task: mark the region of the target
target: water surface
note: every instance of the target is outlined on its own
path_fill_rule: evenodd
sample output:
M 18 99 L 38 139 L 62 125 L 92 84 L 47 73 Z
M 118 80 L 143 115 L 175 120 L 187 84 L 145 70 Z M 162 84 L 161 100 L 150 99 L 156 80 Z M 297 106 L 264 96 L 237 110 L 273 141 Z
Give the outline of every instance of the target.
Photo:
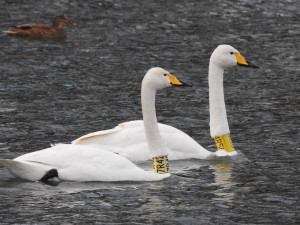
M 158 182 L 146 183 L 127 182 L 107 183 L 96 182 L 84 183 L 64 182 L 54 187 L 13 178 L 4 167 L 0 167 L 0 214 L 1 224 L 178 224 L 296 224 L 299 219 L 299 192 L 300 188 L 299 169 L 299 62 L 300 8 L 298 0 L 278 1 L 245 0 L 241 1 L 121 1 L 46 1 L 0 1 L 0 29 L 5 30 L 22 23 L 49 23 L 56 14 L 63 14 L 79 26 L 67 27 L 68 37 L 64 42 L 48 41 L 34 41 L 12 38 L 1 34 L 0 131 L 0 158 L 14 158 L 22 154 L 49 147 L 52 143 L 67 143 L 84 134 L 98 130 L 111 128 L 122 122 L 141 118 L 140 95 L 140 83 L 146 71 L 153 66 L 159 66 L 169 70 L 181 79 L 193 84 L 192 88 L 179 89 L 173 88 L 159 92 L 157 98 L 157 112 L 159 121 L 176 127 L 186 132 L 211 151 L 215 151 L 214 143 L 209 134 L 208 88 L 207 79 L 209 56 L 219 44 L 229 44 L 235 47 L 250 61 L 258 65 L 259 69 L 237 67 L 226 70 L 224 78 L 226 105 L 233 143 L 243 155 L 238 159 L 225 159 L 221 161 L 186 160 L 171 163 L 171 178 Z M 151 168 L 150 161 L 140 164 L 143 168 Z

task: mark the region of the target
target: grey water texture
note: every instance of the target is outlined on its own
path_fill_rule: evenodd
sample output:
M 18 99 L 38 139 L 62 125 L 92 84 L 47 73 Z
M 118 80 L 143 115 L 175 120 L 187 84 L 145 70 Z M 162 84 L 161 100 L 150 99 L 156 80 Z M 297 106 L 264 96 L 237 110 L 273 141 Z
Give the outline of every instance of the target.
M 220 44 L 229 44 L 238 49 L 245 58 L 261 68 L 256 69 L 241 67 L 226 69 L 224 76 L 225 100 L 232 141 L 235 147 L 241 154 L 239 158 L 225 158 L 221 160 L 182 160 L 170 162 L 172 177 L 158 182 L 89 182 L 85 183 L 63 182 L 56 186 L 45 185 L 39 182 L 29 182 L 14 177 L 4 167 L 0 166 L 0 224 L 218 224 L 238 225 L 267 224 L 299 224 L 300 220 L 300 175 L 299 120 L 300 4 L 298 0 L 265 1 L 261 0 L 222 0 L 208 1 L 180 0 L 123 1 L 119 0 L 77 1 L 64 0 L 16 1 L 0 0 L 0 30 L 7 30 L 18 24 L 33 23 L 49 24 L 55 15 L 64 15 L 73 22 L 77 23 L 77 27 L 66 27 L 68 35 L 65 40 L 33 40 L 14 38 L 0 33 L 0 158 L 12 159 L 26 153 L 46 148 L 55 143 L 69 143 L 80 136 L 94 131 L 108 129 L 126 121 L 142 119 L 140 99 L 140 85 L 146 71 L 155 66 L 163 67 L 182 80 L 194 86 L 182 89 L 171 88 L 158 92 L 156 108 L 159 121 L 181 129 L 210 151 L 217 151 L 209 132 L 208 85 L 208 66 L 210 54 Z M 137 164 L 145 169 L 151 169 L 151 161 Z

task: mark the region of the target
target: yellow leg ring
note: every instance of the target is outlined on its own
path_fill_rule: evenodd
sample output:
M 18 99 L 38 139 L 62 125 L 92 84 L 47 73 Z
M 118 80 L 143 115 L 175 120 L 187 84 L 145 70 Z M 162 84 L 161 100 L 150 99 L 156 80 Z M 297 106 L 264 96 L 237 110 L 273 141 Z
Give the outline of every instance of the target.
M 169 173 L 169 167 L 168 156 L 163 156 L 159 157 L 156 157 L 152 158 L 153 166 L 154 171 L 159 174 L 168 173 Z
M 230 137 L 228 133 L 227 135 L 219 136 L 215 136 L 214 138 L 216 145 L 216 146 L 218 150 L 220 149 L 224 149 L 225 151 L 230 152 L 234 151 L 234 148 Z

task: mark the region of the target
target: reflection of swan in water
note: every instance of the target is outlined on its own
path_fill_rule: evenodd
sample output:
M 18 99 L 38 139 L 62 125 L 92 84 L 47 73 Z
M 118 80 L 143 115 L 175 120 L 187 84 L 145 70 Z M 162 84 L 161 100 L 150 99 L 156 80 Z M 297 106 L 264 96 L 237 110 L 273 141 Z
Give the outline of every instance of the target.
M 212 199 L 215 201 L 223 201 L 228 202 L 232 201 L 233 197 L 234 197 L 234 193 L 231 189 L 235 184 L 232 180 L 232 162 L 219 162 L 213 161 L 211 165 L 210 164 L 210 168 L 214 170 L 215 179 L 214 177 L 215 182 L 211 184 L 220 187 L 212 193 L 216 195 L 216 197 Z

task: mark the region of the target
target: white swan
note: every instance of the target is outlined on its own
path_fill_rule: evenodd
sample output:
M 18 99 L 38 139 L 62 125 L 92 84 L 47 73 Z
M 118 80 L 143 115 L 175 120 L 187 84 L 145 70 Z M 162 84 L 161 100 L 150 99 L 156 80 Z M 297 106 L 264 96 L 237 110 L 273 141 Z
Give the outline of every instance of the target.
M 214 51 L 211 56 L 209 66 L 209 92 L 210 114 L 210 123 L 211 135 L 215 140 L 218 149 L 221 149 L 215 153 L 206 150 L 187 134 L 171 126 L 159 123 L 159 128 L 161 135 L 163 141 L 168 150 L 169 160 L 175 160 L 191 158 L 208 159 L 214 156 L 235 155 L 236 153 L 233 148 L 229 135 L 229 129 L 225 107 L 223 87 L 223 73 L 225 68 L 238 65 L 256 67 L 248 63 L 242 55 L 235 49 L 228 45 L 219 45 Z M 141 161 L 150 159 L 147 149 L 146 136 L 144 132 L 143 121 L 138 120 L 123 123 L 112 129 L 100 131 L 88 134 L 77 139 L 72 142 L 73 144 L 93 146 L 96 147 L 104 145 L 111 151 L 116 152 L 132 161 Z M 155 111 L 154 104 L 143 100 L 142 104 L 150 110 Z
M 40 180 L 45 182 L 49 179 L 55 177 L 60 180 L 75 181 L 151 181 L 160 180 L 170 176 L 168 172 L 168 165 L 167 156 L 168 152 L 162 141 L 156 119 L 155 111 L 154 107 L 156 90 L 171 86 L 180 86 L 185 85 L 165 70 L 160 68 L 153 68 L 148 71 L 143 80 L 142 85 L 142 101 L 149 101 L 153 107 L 143 106 L 143 112 L 146 134 L 149 148 L 149 152 L 154 162 L 155 172 L 151 171 L 145 171 L 141 169 L 124 157 L 107 150 L 102 146 L 101 150 L 87 146 L 67 144 L 61 144 L 42 150 L 23 155 L 12 160 L 4 159 L 0 159 L 0 164 L 4 165 L 11 173 L 17 177 L 32 181 L 36 181 Z

